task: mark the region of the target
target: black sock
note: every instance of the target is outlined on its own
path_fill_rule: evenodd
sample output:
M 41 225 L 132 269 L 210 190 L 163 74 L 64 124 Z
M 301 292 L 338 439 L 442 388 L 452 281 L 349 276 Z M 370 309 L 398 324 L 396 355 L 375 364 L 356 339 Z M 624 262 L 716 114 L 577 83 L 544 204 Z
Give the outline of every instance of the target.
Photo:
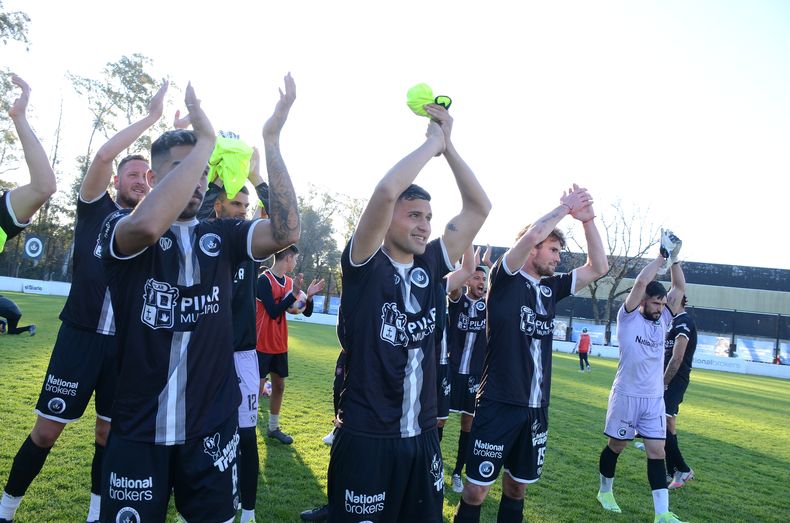
M 453 519 L 453 523 L 479 523 L 480 517 L 481 505 L 470 505 L 466 503 L 461 499 L 456 509 Z
M 442 441 L 443 435 L 443 426 L 437 428 L 438 436 L 439 441 Z
M 257 489 L 259 469 L 259 457 L 257 444 L 256 427 L 239 428 L 240 443 L 239 441 L 240 459 L 237 460 L 239 471 L 239 485 L 241 504 L 243 509 L 248 510 L 254 510 L 256 503 Z
M 600 474 L 607 478 L 614 478 L 617 461 L 619 454 L 615 453 L 607 444 L 601 453 L 599 461 L 599 470 Z
M 101 495 L 101 476 L 103 459 L 105 447 L 95 442 L 95 447 L 91 470 L 91 493 L 98 495 Z
M 663 459 L 652 459 L 648 458 L 647 463 L 647 474 L 651 490 L 663 489 L 667 488 L 664 463 Z
M 666 471 L 667 475 L 673 475 L 675 471 L 676 467 L 676 455 L 675 450 L 677 445 L 677 441 L 671 433 L 667 431 L 666 435 L 665 444 L 665 457 Z
M 679 448 L 677 434 L 672 435 L 673 439 L 674 447 L 674 464 L 676 469 L 681 472 L 690 472 L 690 467 L 686 463 Z
M 518 500 L 507 497 L 503 493 L 500 503 L 497 518 L 497 523 L 521 523 L 523 520 L 524 499 Z
M 465 462 L 469 436 L 470 433 L 465 431 L 461 430 L 459 434 L 457 456 L 455 468 L 452 474 L 456 474 L 460 475 L 463 469 Z
M 16 497 L 23 496 L 30 485 L 42 468 L 51 448 L 42 448 L 35 445 L 29 435 L 15 456 L 5 489 L 5 492 L 12 496 Z

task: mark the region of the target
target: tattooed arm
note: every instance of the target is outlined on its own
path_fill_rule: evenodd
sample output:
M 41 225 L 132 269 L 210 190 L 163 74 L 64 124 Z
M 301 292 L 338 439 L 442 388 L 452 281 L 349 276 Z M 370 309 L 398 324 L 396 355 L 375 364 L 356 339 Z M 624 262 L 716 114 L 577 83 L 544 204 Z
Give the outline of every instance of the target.
M 454 175 L 462 200 L 462 208 L 460 213 L 448 222 L 443 235 L 443 240 L 450 259 L 455 260 L 459 258 L 467 247 L 472 242 L 485 221 L 491 209 L 492 205 L 474 173 L 457 152 L 451 140 L 451 135 L 453 119 L 444 107 L 433 104 L 424 107 L 432 119 L 438 122 L 444 134 L 445 142 L 445 149 L 443 153 Z
M 263 133 L 266 164 L 269 180 L 269 221 L 261 223 L 256 227 L 253 235 L 252 248 L 253 255 L 260 260 L 298 241 L 300 236 L 300 222 L 297 199 L 291 180 L 280 151 L 280 134 L 296 96 L 294 81 L 289 73 L 285 78 L 285 94 L 280 90 L 280 97 L 273 114 L 264 125 Z
M 590 197 L 586 190 L 581 188 L 574 184 L 572 188 L 560 198 L 560 205 L 539 219 L 529 227 L 525 233 L 519 238 L 514 246 L 506 252 L 503 262 L 510 273 L 514 273 L 522 268 L 526 262 L 530 252 L 535 246 L 545 240 L 561 220 L 573 211 L 590 204 Z

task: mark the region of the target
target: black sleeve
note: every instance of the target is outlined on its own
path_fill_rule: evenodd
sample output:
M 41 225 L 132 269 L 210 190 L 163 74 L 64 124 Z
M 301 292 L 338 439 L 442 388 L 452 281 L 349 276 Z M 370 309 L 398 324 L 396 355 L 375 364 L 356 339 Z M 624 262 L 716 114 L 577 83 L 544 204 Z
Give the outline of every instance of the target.
M 224 190 L 214 183 L 209 183 L 207 191 L 205 194 L 203 201 L 196 217 L 198 221 L 202 221 L 216 217 L 214 210 L 214 204 L 222 190 Z
M 99 234 L 99 247 L 101 258 L 106 261 L 117 260 L 127 260 L 133 258 L 140 253 L 136 253 L 131 255 L 121 255 L 116 252 L 115 247 L 115 229 L 119 221 L 131 213 L 133 209 L 121 209 L 112 213 L 105 219 Z
M 0 227 L 4 232 L 6 236 L 5 240 L 10 240 L 19 234 L 29 223 L 24 224 L 17 221 L 13 214 L 13 210 L 10 203 L 10 191 L 0 193 Z M 2 244 L 0 244 L 0 252 L 2 252 Z
M 266 276 L 263 275 L 259 277 L 258 282 L 256 297 L 263 305 L 268 315 L 272 318 L 280 318 L 285 312 L 296 300 L 292 292 L 282 299 L 280 303 L 275 303 L 270 282 Z
M 263 204 L 264 211 L 268 214 L 269 208 L 269 188 L 267 182 L 263 182 L 255 187 L 258 198 Z
M 314 303 L 312 299 L 308 300 L 305 308 L 303 312 L 302 313 L 304 316 L 309 317 L 313 314 L 314 308 Z

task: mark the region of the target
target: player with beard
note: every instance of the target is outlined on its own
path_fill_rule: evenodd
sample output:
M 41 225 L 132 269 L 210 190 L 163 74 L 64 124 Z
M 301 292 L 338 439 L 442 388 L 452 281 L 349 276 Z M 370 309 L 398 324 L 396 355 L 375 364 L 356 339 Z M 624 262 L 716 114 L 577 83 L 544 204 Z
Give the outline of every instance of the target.
M 443 107 L 434 104 L 424 106 L 431 118 L 424 143 L 394 166 L 377 185 L 341 258 L 343 292 L 341 298 L 347 355 L 347 371 L 338 414 L 341 425 L 333 444 L 328 474 L 329 521 L 393 521 L 438 522 L 442 520 L 443 489 L 443 468 L 437 432 L 436 364 L 434 333 L 438 307 L 442 307 L 442 296 L 435 283 L 455 268 L 453 261 L 459 259 L 484 222 L 492 206 L 476 178 L 451 143 L 452 118 Z M 434 156 L 443 154 L 453 172 L 462 200 L 462 211 L 448 223 L 441 238 L 430 241 L 432 213 L 428 193 L 411 182 Z
M 242 511 L 240 523 L 254 522 L 259 468 L 259 458 L 256 432 L 258 407 L 259 371 L 256 353 L 255 286 L 259 263 L 253 260 L 245 260 L 237 267 L 234 274 L 232 306 L 233 318 L 234 362 L 242 399 L 238 409 L 239 439 L 240 458 L 238 463 L 240 500 Z M 249 207 L 249 191 L 244 185 L 232 199 L 226 192 L 222 180 L 219 178 L 209 185 L 197 218 L 201 220 L 212 218 L 246 220 Z M 268 201 L 268 186 L 260 175 L 260 158 L 258 149 L 254 148 L 249 167 L 249 179 L 255 188 L 258 199 L 263 203 L 264 209 Z
M 38 415 L 34 427 L 15 457 L 0 505 L 0 521 L 12 520 L 23 495 L 42 468 L 50 451 L 67 424 L 81 418 L 95 390 L 96 425 L 94 454 L 91 469 L 91 494 L 87 522 L 99 520 L 102 461 L 111 419 L 111 409 L 116 381 L 116 345 L 114 317 L 97 241 L 103 220 L 114 211 L 134 208 L 149 191 L 145 178 L 150 166 L 142 155 L 131 155 L 122 159 L 113 178 L 113 161 L 161 117 L 167 83 L 159 89 L 150 102 L 147 115 L 115 135 L 98 150 L 81 184 L 76 209 L 72 282 L 67 300 L 60 316 L 62 322 L 35 411 Z M 114 202 L 107 190 L 112 177 L 116 195 Z
M 30 183 L 5 192 L 0 192 L 0 253 L 2 253 L 6 241 L 17 236 L 28 224 L 34 213 L 56 192 L 56 179 L 52 168 L 44 150 L 26 118 L 26 112 L 31 90 L 27 83 L 20 77 L 12 75 L 11 82 L 22 90 L 21 94 L 10 107 L 9 114 L 14 124 L 25 158 L 30 176 Z
M 468 444 L 466 472 L 467 479 L 454 519 L 456 523 L 479 522 L 481 505 L 503 466 L 505 470 L 497 522 L 519 522 L 523 520 L 523 509 L 526 486 L 539 480 L 544 462 L 548 430 L 548 409 L 551 379 L 552 339 L 556 302 L 576 292 L 607 272 L 608 264 L 602 242 L 594 221 L 595 217 L 589 192 L 575 185 L 560 198 L 560 205 L 536 222 L 522 230 L 515 244 L 495 264 L 491 273 L 487 310 L 487 349 L 476 409 Z M 587 264 L 566 274 L 554 275 L 565 238 L 555 226 L 569 214 L 583 224 L 588 250 Z
M 449 293 L 449 304 L 448 339 L 450 347 L 450 370 L 452 377 L 450 411 L 460 413 L 461 419 L 456 462 L 452 475 L 452 491 L 460 493 L 463 489 L 461 474 L 465 461 L 469 434 L 474 416 L 476 400 L 486 347 L 486 303 L 484 298 L 486 292 L 488 271 L 484 265 L 477 265 L 473 273 L 465 283 L 466 292 L 463 296 L 460 289 Z
M 237 474 L 239 387 L 233 361 L 232 278 L 241 261 L 261 259 L 299 240 L 299 221 L 296 197 L 279 149 L 280 133 L 295 97 L 295 85 L 289 74 L 285 79 L 286 89 L 263 130 L 269 180 L 271 221 L 216 220 L 199 222 L 195 219 L 207 187 L 207 163 L 215 144 L 215 134 L 190 84 L 186 91 L 186 103 L 194 131 L 179 130 L 167 132 L 152 144 L 151 192 L 134 212 L 119 211 L 110 215 L 101 230 L 102 253 L 117 319 L 120 363 L 118 387 L 113 408 L 114 419 L 103 470 L 102 522 L 125 520 L 161 521 L 165 518 L 170 492 L 174 492 L 176 509 L 190 522 L 233 521 L 238 503 Z
M 681 523 L 676 515 L 670 512 L 664 460 L 666 431 L 665 420 L 663 359 L 665 338 L 674 314 L 680 312 L 686 284 L 679 265 L 672 265 L 672 286 L 669 292 L 654 278 L 669 256 L 663 253 L 642 269 L 625 301 L 618 311 L 617 322 L 617 334 L 620 356 L 608 404 L 605 429 L 608 441 L 601 453 L 599 461 L 600 486 L 597 498 L 605 510 L 621 513 L 612 492 L 617 461 L 620 454 L 637 433 L 643 438 L 647 457 L 647 474 L 653 497 L 656 523 Z

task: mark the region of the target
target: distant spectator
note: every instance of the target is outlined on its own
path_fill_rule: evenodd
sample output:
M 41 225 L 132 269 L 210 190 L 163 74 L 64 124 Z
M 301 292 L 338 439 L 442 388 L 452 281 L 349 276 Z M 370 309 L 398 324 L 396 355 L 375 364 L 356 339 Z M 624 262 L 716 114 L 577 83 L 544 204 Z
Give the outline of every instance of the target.
M 580 372 L 590 371 L 591 370 L 588 359 L 588 355 L 591 345 L 591 339 L 589 334 L 587 328 L 583 328 L 575 347 L 574 346 L 574 351 L 578 351 L 579 358 Z
M 12 301 L 4 296 L 0 295 L 0 317 L 6 320 L 0 320 L 0 333 L 6 332 L 11 335 L 20 334 L 24 332 L 29 332 L 31 337 L 36 334 L 36 326 L 33 324 L 23 327 L 18 327 L 18 323 L 22 315 L 21 311 L 17 305 Z

